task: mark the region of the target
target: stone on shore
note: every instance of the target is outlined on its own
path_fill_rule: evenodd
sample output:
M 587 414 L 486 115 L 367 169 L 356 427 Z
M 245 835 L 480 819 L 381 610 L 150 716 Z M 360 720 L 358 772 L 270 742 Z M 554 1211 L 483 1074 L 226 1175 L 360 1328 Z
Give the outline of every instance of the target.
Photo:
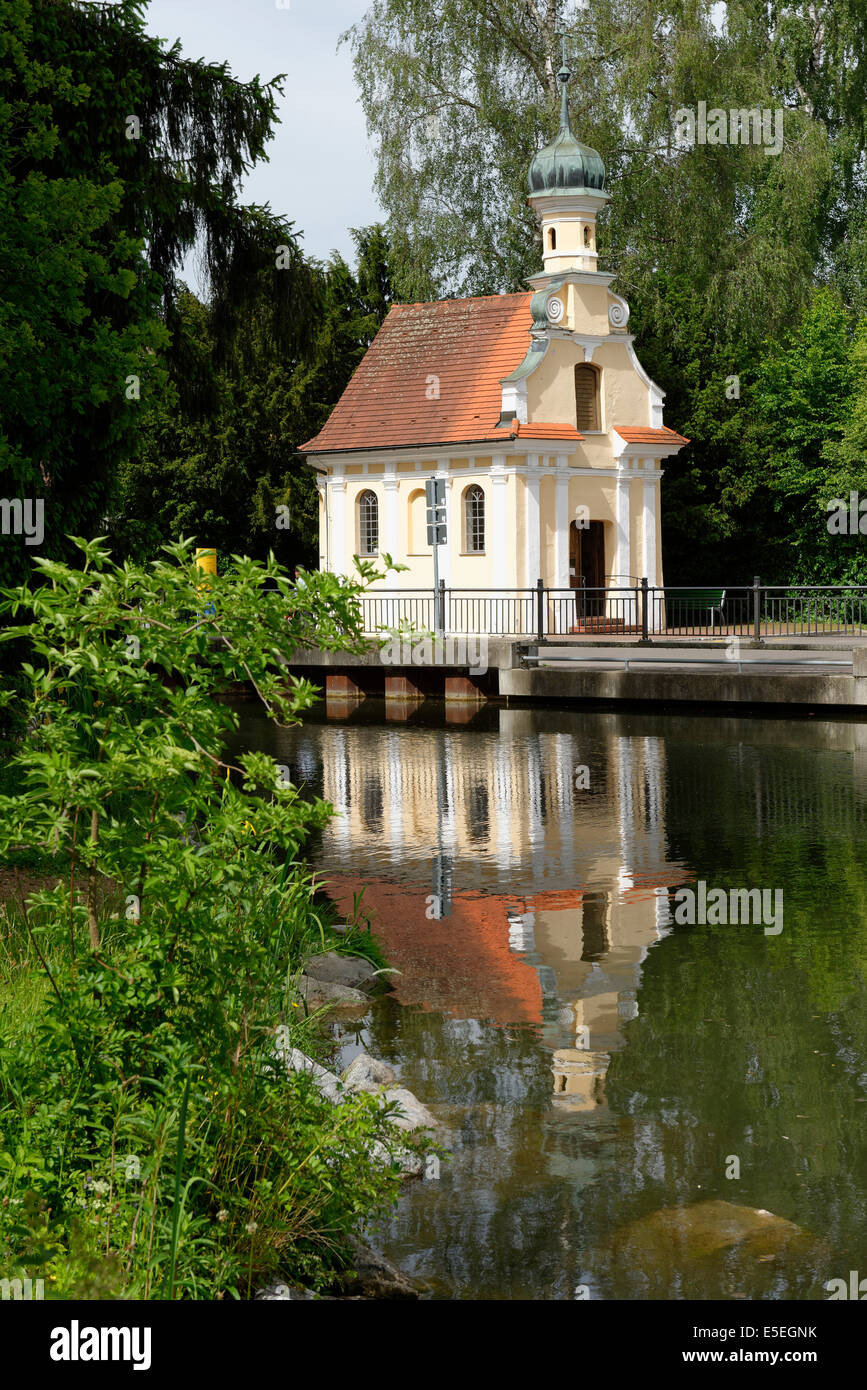
M 306 973 L 319 982 L 357 989 L 370 989 L 376 985 L 378 978 L 377 968 L 369 961 L 360 957 L 342 955 L 335 951 L 310 957 L 306 963 Z
M 353 1268 L 342 1274 L 332 1287 L 335 1293 L 359 1296 L 370 1299 L 419 1299 L 419 1292 L 405 1274 L 389 1259 L 358 1241 L 353 1240 Z
M 358 1009 L 367 1010 L 370 1006 L 370 1000 L 367 994 L 353 987 L 330 981 L 325 981 L 306 973 L 301 975 L 299 982 L 299 992 L 309 1009 L 316 1009 L 326 1005 L 339 1010 Z
M 290 1286 L 276 1281 L 258 1290 L 254 1296 L 254 1301 L 318 1301 L 323 1300 L 334 1301 L 333 1295 L 317 1294 L 302 1287 Z
M 362 1091 L 375 1092 L 383 1086 L 387 1086 L 395 1080 L 395 1073 L 389 1065 L 364 1053 L 355 1057 L 342 1074 L 341 1078 L 348 1090 L 356 1092 Z
M 323 1096 L 333 1103 L 340 1103 L 346 1094 L 339 1078 L 297 1049 L 290 1049 L 282 1054 L 287 1070 L 297 1072 L 305 1072 L 312 1076 L 314 1083 Z
M 386 1088 L 380 1094 L 388 1101 L 396 1101 L 401 1108 L 392 1118 L 392 1123 L 402 1130 L 413 1131 L 422 1128 L 437 1128 L 437 1122 L 427 1108 L 408 1090 L 402 1087 Z
M 418 1177 L 424 1170 L 424 1158 L 410 1151 L 396 1140 L 399 1130 L 405 1133 L 424 1128 L 436 1129 L 437 1122 L 424 1105 L 407 1088 L 389 1087 L 382 1083 L 394 1079 L 394 1073 L 386 1064 L 365 1054 L 360 1054 L 340 1077 L 330 1072 L 298 1049 L 290 1049 L 278 1054 L 288 1071 L 309 1073 L 320 1093 L 333 1104 L 340 1104 L 350 1096 L 364 1092 L 376 1094 L 384 1101 L 397 1101 L 401 1111 L 391 1116 L 390 1123 L 395 1136 L 394 1140 L 374 1140 L 369 1149 L 371 1162 L 382 1169 L 396 1163 L 404 1177 Z
M 423 1173 L 425 1164 L 422 1156 L 398 1145 L 388 1146 L 383 1142 L 376 1140 L 371 1146 L 369 1152 L 371 1160 L 380 1168 L 387 1168 L 394 1164 L 398 1164 L 401 1174 L 405 1177 L 419 1177 Z
M 762 1209 L 754 1209 L 717 1199 L 686 1206 L 659 1210 L 616 1231 L 607 1247 L 591 1258 L 590 1270 L 605 1281 L 618 1278 L 618 1271 L 631 1270 L 637 1274 L 634 1295 L 654 1299 L 686 1299 L 798 1297 L 816 1297 L 830 1253 L 824 1243 L 789 1220 Z M 780 1293 L 780 1279 L 786 1292 Z

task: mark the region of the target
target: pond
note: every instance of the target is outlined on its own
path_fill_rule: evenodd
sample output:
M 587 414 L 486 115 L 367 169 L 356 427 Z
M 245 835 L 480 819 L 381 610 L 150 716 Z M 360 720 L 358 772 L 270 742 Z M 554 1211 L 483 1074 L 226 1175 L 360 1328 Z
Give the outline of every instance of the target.
M 436 1116 L 449 1154 L 430 1177 L 406 1183 L 394 1216 L 376 1235 L 381 1248 L 438 1299 L 828 1298 L 827 1282 L 867 1271 L 867 857 L 867 726 L 856 721 L 482 707 L 477 713 L 428 704 L 399 720 L 378 700 L 356 706 L 320 706 L 295 730 L 279 730 L 243 706 L 241 739 L 273 756 L 339 812 L 314 847 L 313 862 L 346 912 L 357 893 L 398 976 L 395 990 L 342 1038 L 342 1064 L 363 1048 L 387 1061 Z M 742 911 L 685 910 L 699 886 Z M 757 911 L 756 888 L 783 908 L 775 925 Z

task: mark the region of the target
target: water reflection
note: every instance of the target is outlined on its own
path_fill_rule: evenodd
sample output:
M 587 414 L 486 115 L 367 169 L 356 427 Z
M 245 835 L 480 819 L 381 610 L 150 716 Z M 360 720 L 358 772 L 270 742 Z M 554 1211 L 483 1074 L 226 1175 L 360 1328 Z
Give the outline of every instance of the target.
M 454 1154 L 439 1180 L 409 1188 L 385 1235 L 389 1250 L 407 1269 L 429 1279 L 435 1297 L 571 1298 L 579 1285 L 593 1297 L 824 1297 L 823 1282 L 867 1265 L 865 1104 L 867 1100 L 867 885 L 863 849 L 867 802 L 867 728 L 855 722 L 747 720 L 484 709 L 462 728 L 417 708 L 409 725 L 386 725 L 384 709 L 367 700 L 344 718 L 283 732 L 245 715 L 243 739 L 272 753 L 338 811 L 316 847 L 314 860 L 346 912 L 360 886 L 391 961 L 402 971 L 394 998 L 376 1007 L 368 1042 L 440 1116 Z M 719 887 L 782 887 L 786 929 L 776 939 L 751 926 L 676 928 L 669 903 L 674 888 L 702 878 Z M 737 1208 L 765 1209 L 813 1234 L 814 1240 L 753 1229 Z

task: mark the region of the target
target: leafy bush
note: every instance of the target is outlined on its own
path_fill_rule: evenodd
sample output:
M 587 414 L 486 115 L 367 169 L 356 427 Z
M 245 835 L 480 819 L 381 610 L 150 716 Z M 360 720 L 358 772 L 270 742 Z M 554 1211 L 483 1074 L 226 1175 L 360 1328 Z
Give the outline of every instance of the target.
M 274 1061 L 276 1027 L 303 1051 L 313 1047 L 314 1026 L 293 986 L 306 955 L 327 945 L 312 879 L 298 858 L 306 836 L 325 822 L 332 808 L 282 785 L 275 763 L 262 753 L 247 753 L 230 766 L 223 753 L 238 721 L 219 689 L 241 679 L 251 684 L 276 720 L 292 723 L 315 698 L 314 686 L 288 676 L 283 662 L 298 644 L 357 650 L 363 646 L 357 594 L 377 572 L 361 561 L 358 580 L 314 573 L 296 588 L 277 564 L 235 558 L 230 574 L 203 580 L 183 542 L 149 567 L 114 566 L 100 542 L 81 542 L 82 568 L 38 560 L 40 583 L 4 592 L 5 639 L 29 642 L 23 715 L 27 730 L 0 801 L 0 854 L 7 860 L 39 850 L 57 867 L 40 887 L 23 881 L 1 916 L 4 1003 L 0 1011 L 0 1264 L 7 1276 L 47 1277 L 47 1287 L 66 1297 L 239 1297 L 272 1272 L 322 1287 L 348 1250 L 348 1236 L 394 1201 L 398 1169 L 372 1165 L 369 1150 L 389 1134 L 389 1110 L 366 1094 L 330 1106 L 305 1076 L 289 1075 Z

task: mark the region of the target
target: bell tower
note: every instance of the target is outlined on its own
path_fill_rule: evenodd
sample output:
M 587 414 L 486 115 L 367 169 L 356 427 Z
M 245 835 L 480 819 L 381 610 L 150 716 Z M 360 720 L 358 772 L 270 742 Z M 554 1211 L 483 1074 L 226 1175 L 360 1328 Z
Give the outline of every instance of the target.
M 554 139 L 533 157 L 529 169 L 529 202 L 541 222 L 544 272 L 552 276 L 568 271 L 597 272 L 596 217 L 611 196 L 604 190 L 605 170 L 600 154 L 575 138 L 571 127 L 567 89 L 572 74 L 567 61 L 565 34 L 561 34 L 561 66 L 557 75 L 561 88 L 560 128 Z

